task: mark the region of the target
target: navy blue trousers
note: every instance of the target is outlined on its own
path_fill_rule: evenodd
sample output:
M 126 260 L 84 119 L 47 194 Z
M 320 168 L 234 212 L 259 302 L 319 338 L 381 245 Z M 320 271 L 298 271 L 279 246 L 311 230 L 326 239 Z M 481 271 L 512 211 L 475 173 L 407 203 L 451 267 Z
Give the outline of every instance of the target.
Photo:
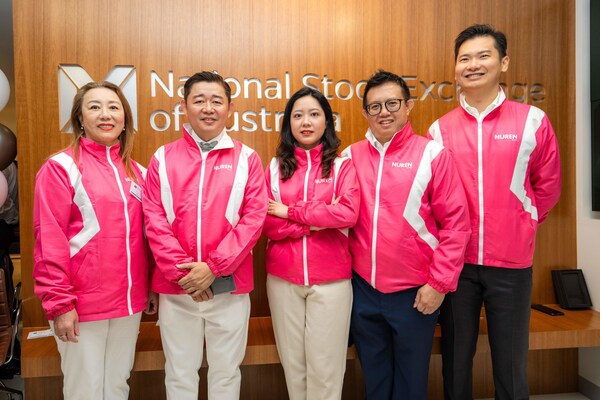
M 495 400 L 520 400 L 529 398 L 528 389 L 527 364 L 532 283 L 532 268 L 520 269 L 512 269 L 465 264 L 459 279 L 457 291 L 446 296 L 441 308 L 440 323 L 442 327 L 442 353 L 445 400 L 471 400 L 473 383 L 472 374 L 473 363 L 479 331 L 480 316 L 482 304 L 485 308 L 492 362 L 495 391 Z
M 355 344 L 364 376 L 367 400 L 405 399 L 416 400 L 426 399 L 430 357 L 436 321 L 439 311 L 430 315 L 424 315 L 413 308 L 413 305 L 418 287 L 394 293 L 384 294 L 373 288 L 362 278 L 354 273 L 352 281 L 354 299 L 353 304 L 351 324 L 351 336 Z

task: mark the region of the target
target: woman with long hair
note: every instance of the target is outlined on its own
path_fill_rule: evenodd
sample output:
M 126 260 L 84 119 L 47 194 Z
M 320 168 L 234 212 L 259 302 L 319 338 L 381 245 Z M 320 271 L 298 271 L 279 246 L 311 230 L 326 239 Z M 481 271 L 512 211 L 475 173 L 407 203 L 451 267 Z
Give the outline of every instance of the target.
M 49 158 L 41 167 L 36 178 L 34 201 L 34 270 L 35 292 L 40 299 L 56 338 L 64 377 L 64 399 L 127 399 L 129 391 L 127 381 L 132 367 L 142 311 L 156 312 L 156 295 L 149 295 L 149 274 L 147 244 L 144 236 L 141 198 L 144 169 L 131 159 L 135 131 L 130 107 L 121 90 L 111 82 L 92 82 L 83 86 L 74 97 L 70 120 L 74 133 L 73 144 Z
M 356 223 L 359 200 L 358 184 L 352 161 L 338 156 L 340 141 L 335 132 L 333 112 L 325 96 L 317 90 L 305 87 L 294 94 L 288 102 L 284 113 L 280 142 L 275 156 L 266 170 L 267 186 L 270 198 L 268 214 L 263 231 L 269 239 L 266 252 L 267 290 L 278 352 L 284 369 L 290 399 L 340 399 L 343 385 L 352 299 L 351 279 L 351 258 L 348 248 L 347 230 Z

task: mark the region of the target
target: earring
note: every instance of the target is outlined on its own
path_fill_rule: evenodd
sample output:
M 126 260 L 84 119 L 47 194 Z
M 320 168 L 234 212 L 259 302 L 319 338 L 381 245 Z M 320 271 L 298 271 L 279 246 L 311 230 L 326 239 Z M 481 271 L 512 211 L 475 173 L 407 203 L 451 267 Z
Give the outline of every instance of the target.
M 125 132 L 126 128 L 124 127 L 122 131 L 123 132 Z

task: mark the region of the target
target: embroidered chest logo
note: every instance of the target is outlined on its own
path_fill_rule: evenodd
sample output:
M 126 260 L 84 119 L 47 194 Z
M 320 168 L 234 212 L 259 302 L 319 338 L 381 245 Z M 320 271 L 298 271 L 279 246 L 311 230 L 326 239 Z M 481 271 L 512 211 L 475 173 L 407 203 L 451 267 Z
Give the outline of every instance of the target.
M 315 179 L 315 184 L 319 184 L 328 183 L 332 182 L 334 180 L 331 178 L 324 178 L 320 179 Z
M 213 167 L 215 171 L 222 170 L 232 170 L 232 165 L 230 164 L 221 164 Z
M 513 133 L 501 133 L 499 134 L 494 134 L 494 139 L 496 140 L 500 140 L 517 141 L 518 139 L 518 135 Z
M 413 167 L 413 163 L 411 162 L 392 162 L 391 165 L 392 167 L 397 168 L 411 168 Z

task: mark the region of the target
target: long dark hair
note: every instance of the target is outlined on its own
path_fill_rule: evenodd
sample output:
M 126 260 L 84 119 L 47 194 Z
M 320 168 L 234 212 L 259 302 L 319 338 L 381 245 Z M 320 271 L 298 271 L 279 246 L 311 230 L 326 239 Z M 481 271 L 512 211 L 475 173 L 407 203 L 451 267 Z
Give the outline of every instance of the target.
M 295 157 L 294 149 L 297 143 L 292 134 L 290 121 L 293 107 L 296 101 L 301 98 L 307 96 L 311 96 L 317 100 L 324 112 L 326 121 L 325 131 L 321 139 L 323 146 L 322 156 L 321 160 L 322 166 L 322 178 L 329 178 L 334 160 L 336 158 L 341 142 L 335 131 L 333 113 L 330 104 L 324 95 L 317 90 L 308 87 L 304 87 L 292 95 L 287 104 L 285 110 L 282 123 L 282 127 L 279 145 L 276 150 L 276 156 L 279 160 L 280 166 L 281 179 L 285 181 L 293 175 L 297 167 L 297 161 Z

